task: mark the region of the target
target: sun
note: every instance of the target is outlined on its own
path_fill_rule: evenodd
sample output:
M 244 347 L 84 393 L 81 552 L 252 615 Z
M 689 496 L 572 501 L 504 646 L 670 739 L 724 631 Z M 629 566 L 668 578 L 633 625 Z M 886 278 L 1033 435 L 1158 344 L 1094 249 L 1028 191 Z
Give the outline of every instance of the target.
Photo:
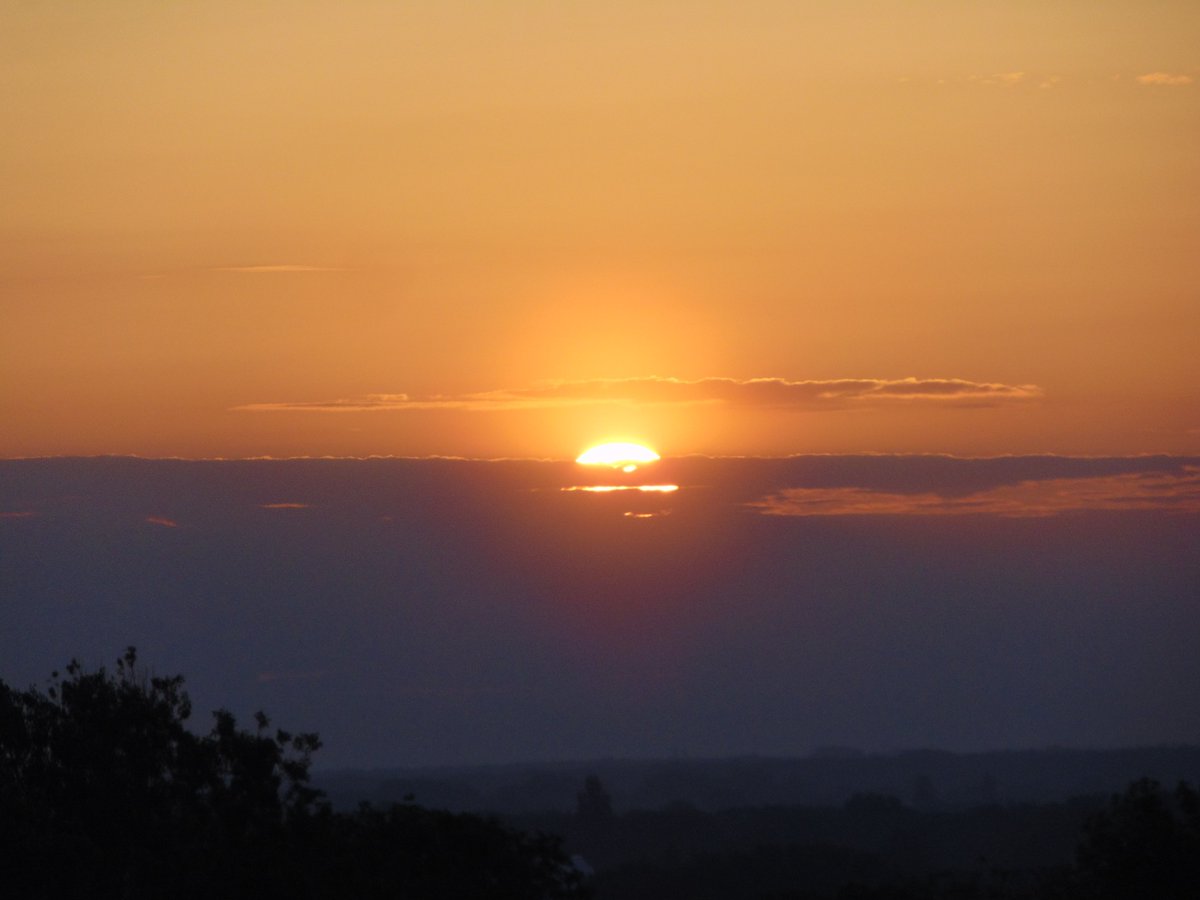
M 606 466 L 629 473 L 635 471 L 639 466 L 657 461 L 661 458 L 655 451 L 643 445 L 629 442 L 610 442 L 591 447 L 577 457 L 576 462 L 585 465 Z

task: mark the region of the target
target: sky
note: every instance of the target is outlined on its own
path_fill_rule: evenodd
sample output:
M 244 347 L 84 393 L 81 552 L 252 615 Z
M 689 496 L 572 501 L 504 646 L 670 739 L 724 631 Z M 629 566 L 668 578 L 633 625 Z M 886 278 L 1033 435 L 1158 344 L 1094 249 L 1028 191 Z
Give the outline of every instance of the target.
M 633 758 L 803 756 L 830 745 L 883 753 L 920 748 L 967 751 L 1060 747 L 1106 748 L 1200 743 L 1200 657 L 1194 650 L 1200 627 L 1200 457 L 1067 458 L 862 455 L 771 458 L 666 458 L 634 472 L 596 475 L 568 461 L 415 459 L 165 460 L 118 458 L 0 460 L 0 678 L 16 688 L 40 685 L 75 656 L 90 670 L 113 662 L 132 643 L 149 672 L 186 675 L 198 729 L 222 706 L 246 722 L 261 708 L 282 728 L 319 732 L 321 767 L 433 766 Z M 676 491 L 582 491 L 597 486 L 675 485 Z
M 326 764 L 394 765 L 685 754 L 802 753 L 822 745 L 959 749 L 1200 742 L 1197 660 L 1200 496 L 1200 5 L 1190 0 L 903 0 L 512 2 L 11 0 L 0 8 L 0 679 L 24 687 L 76 657 L 96 667 L 136 643 L 151 666 L 188 676 L 200 709 L 268 710 L 289 727 L 323 732 Z M 575 464 L 584 449 L 615 440 L 643 443 L 662 459 L 631 474 Z
M 0 10 L 0 419 L 0 456 L 127 454 L 188 457 L 426 455 L 568 459 L 601 438 L 637 438 L 670 455 L 892 452 L 1122 454 L 1199 452 L 1200 252 L 1200 9 L 1192 2 L 680 2 L 188 2 L 16 0 Z

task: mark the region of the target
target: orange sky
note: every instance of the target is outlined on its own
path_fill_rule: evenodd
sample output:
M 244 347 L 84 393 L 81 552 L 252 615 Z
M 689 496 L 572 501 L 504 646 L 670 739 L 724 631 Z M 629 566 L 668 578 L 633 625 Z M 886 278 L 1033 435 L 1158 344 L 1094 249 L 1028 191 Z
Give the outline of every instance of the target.
M 1200 5 L 1193 2 L 614 2 L 178 2 L 47 0 L 4 4 L 0 22 L 0 455 L 125 453 L 180 456 L 423 454 L 572 456 L 600 438 L 640 438 L 666 453 L 940 452 L 1200 453 Z

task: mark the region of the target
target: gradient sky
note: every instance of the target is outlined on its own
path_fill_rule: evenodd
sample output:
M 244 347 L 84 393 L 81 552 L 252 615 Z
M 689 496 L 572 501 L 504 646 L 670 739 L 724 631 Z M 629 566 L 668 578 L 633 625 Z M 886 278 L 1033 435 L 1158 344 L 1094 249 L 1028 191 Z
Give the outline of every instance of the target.
M 1200 606 L 1200 2 L 1147 0 L 435 2 L 9 0 L 0 6 L 0 675 L 21 688 L 75 657 L 97 666 L 135 643 L 153 668 L 188 675 L 198 708 L 268 709 L 284 725 L 325 735 L 324 764 L 370 765 L 674 754 L 803 753 L 821 744 L 962 749 L 1200 741 Z M 565 491 L 599 478 L 571 461 L 587 446 L 606 439 L 642 440 L 664 457 L 642 476 L 677 492 Z
M 645 2 L 189 2 L 17 0 L 0 9 L 0 457 L 112 453 L 186 456 L 440 454 L 569 458 L 601 437 L 641 438 L 667 455 L 689 453 L 905 452 L 1123 454 L 1200 452 L 1200 6 L 1193 2 Z

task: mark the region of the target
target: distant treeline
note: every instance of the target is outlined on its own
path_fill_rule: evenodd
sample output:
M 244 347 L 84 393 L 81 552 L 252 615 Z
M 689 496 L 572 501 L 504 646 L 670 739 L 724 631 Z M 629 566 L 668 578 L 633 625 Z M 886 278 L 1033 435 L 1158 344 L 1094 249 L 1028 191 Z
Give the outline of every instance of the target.
M 564 834 L 566 850 L 584 858 L 596 871 L 591 883 L 598 900 L 760 900 L 764 898 L 926 898 L 1060 900 L 1067 898 L 1182 900 L 1200 895 L 1200 792 L 1186 783 L 1168 789 L 1147 778 L 1109 799 L 1081 798 L 1070 802 L 941 812 L 916 811 L 890 796 L 870 794 L 853 797 L 841 808 L 771 806 L 705 812 L 683 804 L 656 811 L 613 813 L 591 796 L 604 791 L 598 779 L 590 779 L 591 790 L 580 792 L 576 813 L 515 817 L 514 825 Z
M 601 778 L 617 811 L 653 810 L 681 802 L 707 811 L 767 805 L 840 806 L 856 795 L 873 793 L 896 797 L 907 806 L 928 811 L 954 811 L 985 805 L 1064 802 L 1076 797 L 1107 796 L 1146 776 L 1165 784 L 1200 779 L 1200 746 L 1178 746 L 1099 750 L 1053 749 L 968 753 L 920 750 L 889 754 L 867 754 L 847 748 L 831 748 L 803 758 L 761 758 L 644 760 L 598 760 L 574 763 L 360 771 L 352 770 L 317 772 L 313 776 L 337 808 L 353 809 L 362 799 L 385 804 L 412 794 L 422 805 L 451 810 L 515 814 L 573 810 L 579 785 L 588 774 Z
M 1200 774 L 1200 747 L 1096 751 L 1057 749 L 969 755 L 924 751 L 876 756 L 834 749 L 803 759 L 623 761 L 533 766 L 502 766 L 415 772 L 329 773 L 322 778 L 348 799 L 357 791 L 380 800 L 413 792 L 423 802 L 455 808 L 500 811 L 516 829 L 562 835 L 564 849 L 593 872 L 587 883 L 599 900 L 817 900 L 875 900 L 931 898 L 1038 900 L 1200 897 L 1200 800 L 1193 786 Z

